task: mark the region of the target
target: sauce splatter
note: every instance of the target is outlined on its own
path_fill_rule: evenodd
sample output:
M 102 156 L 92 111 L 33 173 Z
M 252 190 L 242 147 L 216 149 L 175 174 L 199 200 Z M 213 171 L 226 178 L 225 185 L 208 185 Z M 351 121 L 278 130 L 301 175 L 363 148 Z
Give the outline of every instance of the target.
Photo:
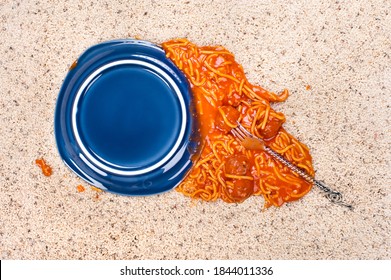
M 99 201 L 101 198 L 99 194 L 100 193 L 96 193 L 93 197 L 92 200 L 95 202 Z
M 99 201 L 101 199 L 100 195 L 103 191 L 102 189 L 92 186 L 91 185 L 91 190 L 95 191 L 96 192 L 92 199 L 95 202 Z
M 74 69 L 77 65 L 77 60 L 75 60 L 69 68 L 69 70 L 70 70 Z
M 311 86 L 310 85 L 306 85 L 306 89 L 307 91 L 311 89 Z
M 84 186 L 80 185 L 78 185 L 77 188 L 77 192 L 79 192 L 80 193 L 85 191 L 85 190 Z
M 41 159 L 36 159 L 35 163 L 41 168 L 43 174 L 48 177 L 52 175 L 52 169 L 46 162 L 43 158 L 39 158 Z
M 268 91 L 259 86 L 251 84 L 247 79 L 243 68 L 235 59 L 234 55 L 222 46 L 206 46 L 200 47 L 190 42 L 186 39 L 178 39 L 162 43 L 167 55 L 186 76 L 190 82 L 200 128 L 200 134 L 205 141 L 201 155 L 184 181 L 176 189 L 187 196 L 206 201 L 214 201 L 218 199 L 231 203 L 239 203 L 253 195 L 263 195 L 265 199 L 265 206 L 280 206 L 286 202 L 294 201 L 304 196 L 312 188 L 311 184 L 277 162 L 266 153 L 251 143 L 241 143 L 229 132 L 236 127 L 238 122 L 254 135 L 265 140 L 266 144 L 309 173 L 313 175 L 312 159 L 307 147 L 285 131 L 282 126 L 285 121 L 285 116 L 281 113 L 275 111 L 270 107 L 270 102 L 283 102 L 288 96 L 288 91 L 284 90 L 279 95 Z
M 103 190 L 93 186 L 91 186 L 91 188 L 94 192 L 95 191 L 99 193 L 104 191 Z

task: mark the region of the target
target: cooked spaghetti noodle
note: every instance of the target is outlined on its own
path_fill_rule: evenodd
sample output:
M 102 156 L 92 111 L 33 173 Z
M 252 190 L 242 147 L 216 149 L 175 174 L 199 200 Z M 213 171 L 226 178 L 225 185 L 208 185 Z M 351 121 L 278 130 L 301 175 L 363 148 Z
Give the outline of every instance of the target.
M 285 131 L 282 126 L 286 116 L 271 109 L 270 102 L 282 102 L 289 96 L 286 89 L 279 95 L 252 84 L 246 79 L 242 66 L 236 62 L 232 53 L 220 46 L 213 46 L 199 47 L 185 39 L 178 39 L 166 42 L 162 44 L 167 55 L 185 74 L 190 82 L 200 122 L 200 131 L 205 140 L 205 145 L 198 160 L 189 174 L 176 189 L 187 196 L 213 202 L 219 198 L 226 202 L 241 202 L 253 195 L 262 195 L 265 199 L 265 206 L 281 206 L 283 203 L 296 200 L 304 196 L 311 188 L 311 184 L 306 181 L 274 159 L 262 150 L 246 150 L 229 132 L 239 122 L 253 134 L 265 140 L 266 144 L 292 162 L 312 175 L 314 174 L 311 157 L 307 147 Z

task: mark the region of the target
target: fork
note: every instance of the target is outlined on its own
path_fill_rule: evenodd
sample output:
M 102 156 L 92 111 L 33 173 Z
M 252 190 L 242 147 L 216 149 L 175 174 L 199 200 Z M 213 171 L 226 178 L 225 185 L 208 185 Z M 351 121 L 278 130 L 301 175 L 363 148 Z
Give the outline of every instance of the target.
M 265 143 L 262 139 L 257 137 L 252 134 L 245 128 L 239 123 L 238 123 L 237 127 L 231 129 L 230 131 L 235 138 L 239 140 L 243 147 L 250 150 L 264 150 L 268 154 L 286 166 L 291 170 L 299 175 L 304 179 L 310 183 L 312 183 L 318 187 L 324 194 L 329 201 L 336 204 L 346 207 L 353 211 L 353 206 L 347 203 L 343 202 L 343 197 L 341 193 L 330 188 L 322 181 L 315 180 L 315 178 L 302 169 L 292 163 L 268 146 Z

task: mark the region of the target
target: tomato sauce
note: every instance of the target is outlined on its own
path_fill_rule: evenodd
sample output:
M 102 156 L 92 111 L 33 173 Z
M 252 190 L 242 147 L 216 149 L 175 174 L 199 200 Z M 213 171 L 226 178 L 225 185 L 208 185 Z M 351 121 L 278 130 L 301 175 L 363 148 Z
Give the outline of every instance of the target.
M 35 163 L 41 168 L 43 174 L 48 177 L 52 175 L 52 169 L 46 162 L 43 158 L 39 158 L 41 159 L 36 159 Z
M 267 145 L 279 151 L 289 160 L 303 168 L 309 173 L 313 174 L 311 157 L 307 148 L 284 130 L 282 126 L 285 121 L 284 115 L 273 110 L 268 103 L 284 101 L 289 94 L 285 90 L 280 96 L 267 91 L 259 86 L 252 85 L 247 81 L 242 66 L 236 62 L 234 56 L 223 47 L 199 47 L 183 39 L 162 43 L 167 55 L 184 72 L 190 83 L 197 110 L 201 134 L 206 143 L 199 160 L 206 166 L 194 168 L 178 189 L 186 195 L 207 200 L 213 200 L 220 198 L 227 202 L 241 202 L 253 195 L 264 195 L 267 207 L 271 205 L 280 206 L 285 202 L 296 200 L 306 194 L 311 189 L 311 184 L 307 182 L 275 160 L 261 149 L 245 150 L 233 137 L 230 133 L 231 129 L 239 122 L 245 127 L 264 140 Z M 229 153 L 222 149 L 216 150 L 217 142 L 224 142 Z

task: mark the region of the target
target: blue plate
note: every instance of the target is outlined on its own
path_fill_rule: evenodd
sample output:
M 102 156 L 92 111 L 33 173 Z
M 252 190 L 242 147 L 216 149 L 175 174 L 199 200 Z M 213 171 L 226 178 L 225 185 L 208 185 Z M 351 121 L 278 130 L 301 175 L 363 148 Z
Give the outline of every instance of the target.
M 149 195 L 167 191 L 178 185 L 192 165 L 192 158 L 199 152 L 200 142 L 197 133 L 197 126 L 193 115 L 192 102 L 189 85 L 183 73 L 167 58 L 162 48 L 149 42 L 137 40 L 118 40 L 98 44 L 85 51 L 71 68 L 66 76 L 58 97 L 55 114 L 55 134 L 58 150 L 65 163 L 79 176 L 96 187 L 115 193 L 129 195 Z

